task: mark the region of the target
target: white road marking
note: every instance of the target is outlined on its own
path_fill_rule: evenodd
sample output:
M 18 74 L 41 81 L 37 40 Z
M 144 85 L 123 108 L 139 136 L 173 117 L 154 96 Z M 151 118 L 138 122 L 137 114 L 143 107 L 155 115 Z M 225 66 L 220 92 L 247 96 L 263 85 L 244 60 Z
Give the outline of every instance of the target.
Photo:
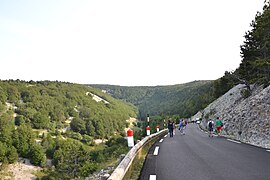
M 270 152 L 270 150 L 265 150 L 268 152 Z
M 167 136 L 168 135 L 163 136 L 166 138 Z
M 226 140 L 236 143 L 241 144 L 241 142 L 229 139 Z
M 158 141 L 162 143 L 163 141 L 163 139 L 160 139 L 162 140 Z
M 154 151 L 153 155 L 158 155 L 159 150 L 159 146 L 156 146 Z
M 149 180 L 156 180 L 156 175 L 150 175 Z

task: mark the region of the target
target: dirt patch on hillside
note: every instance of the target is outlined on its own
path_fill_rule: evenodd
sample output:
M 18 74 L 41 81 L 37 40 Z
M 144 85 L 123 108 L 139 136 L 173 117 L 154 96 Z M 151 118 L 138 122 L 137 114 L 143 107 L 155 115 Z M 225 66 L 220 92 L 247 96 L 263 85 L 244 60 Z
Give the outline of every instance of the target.
M 36 176 L 33 174 L 37 171 L 41 170 L 42 168 L 35 166 L 30 163 L 28 159 L 21 159 L 20 162 L 19 162 L 12 164 L 8 165 L 7 169 L 8 175 L 5 176 L 4 179 L 17 180 L 31 180 L 36 179 Z

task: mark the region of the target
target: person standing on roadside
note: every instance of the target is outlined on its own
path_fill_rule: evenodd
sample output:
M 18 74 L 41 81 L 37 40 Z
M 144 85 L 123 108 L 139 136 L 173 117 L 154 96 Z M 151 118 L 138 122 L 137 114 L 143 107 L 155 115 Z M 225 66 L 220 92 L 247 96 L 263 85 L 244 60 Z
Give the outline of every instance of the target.
M 207 124 L 209 133 L 209 137 L 213 137 L 213 133 L 214 121 L 211 119 L 210 119 Z
M 170 136 L 171 137 L 173 137 L 173 133 L 174 127 L 173 123 L 170 119 L 168 122 L 168 128 Z
M 216 122 L 216 128 L 218 136 L 220 136 L 220 135 L 222 128 L 223 124 L 221 120 L 220 121 L 219 117 L 217 117 Z

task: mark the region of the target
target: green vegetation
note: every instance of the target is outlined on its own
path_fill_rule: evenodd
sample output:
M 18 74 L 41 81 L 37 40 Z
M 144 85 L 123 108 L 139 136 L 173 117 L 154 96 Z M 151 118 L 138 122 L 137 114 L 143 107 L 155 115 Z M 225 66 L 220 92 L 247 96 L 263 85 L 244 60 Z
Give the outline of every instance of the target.
M 244 78 L 251 83 L 268 84 L 270 83 L 270 28 L 269 24 L 270 18 L 270 11 L 269 2 L 270 1 L 266 2 L 262 13 L 258 12 L 255 17 L 255 19 L 251 24 L 251 29 L 245 35 L 245 40 L 241 48 L 242 61 L 239 67 L 236 72 L 243 78 Z
M 139 108 L 139 118 L 145 119 L 147 114 L 154 116 L 159 115 L 157 116 L 168 115 L 170 116 L 177 115 L 180 117 L 189 117 L 208 105 L 208 104 L 214 100 L 214 96 L 213 81 L 196 81 L 188 83 L 177 85 L 166 86 L 144 87 L 130 87 L 107 85 L 90 85 L 90 86 L 104 90 L 105 90 L 114 97 L 131 103 L 135 105 Z
M 128 152 L 126 140 L 121 136 L 126 125 L 126 120 L 132 117 L 136 117 L 137 111 L 135 106 L 125 103 L 95 89 L 82 85 L 60 82 L 51 82 L 47 81 L 37 82 L 29 81 L 31 82 L 8 80 L 10 81 L 0 81 L 0 161 L 4 164 L 16 162 L 18 157 L 29 158 L 31 163 L 42 167 L 46 167 L 46 158 L 52 159 L 55 170 L 48 168 L 44 171 L 45 178 L 53 178 L 69 179 L 77 177 L 84 177 L 100 168 L 107 162 L 117 159 L 119 155 Z M 100 145 L 95 145 L 94 140 L 98 138 L 103 139 L 108 139 L 108 142 Z M 90 95 L 93 94 L 104 100 L 98 102 Z
M 116 131 L 121 132 L 125 126 L 125 120 L 131 117 L 136 117 L 136 109 L 133 105 L 128 105 L 105 94 L 95 89 L 81 85 L 75 84 L 56 82 L 49 82 L 45 81 L 41 82 L 31 82 L 29 83 L 21 81 L 0 81 L 0 87 L 2 90 L 0 95 L 1 99 L 1 106 L 5 106 L 5 102 L 9 102 L 16 108 L 14 112 L 18 114 L 15 120 L 16 125 L 27 124 L 36 129 L 47 129 L 55 132 L 63 128 L 67 125 L 66 121 L 70 118 L 74 120 L 71 121 L 71 127 L 74 132 L 77 132 L 98 138 L 104 138 L 111 135 Z M 110 103 L 105 103 L 102 101 L 96 102 L 88 92 L 95 94 Z

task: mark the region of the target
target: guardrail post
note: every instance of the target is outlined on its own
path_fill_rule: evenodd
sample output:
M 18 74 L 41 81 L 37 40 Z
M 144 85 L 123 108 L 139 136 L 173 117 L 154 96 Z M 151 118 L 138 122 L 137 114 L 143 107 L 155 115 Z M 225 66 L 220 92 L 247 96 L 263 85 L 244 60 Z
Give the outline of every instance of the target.
M 134 147 L 134 141 L 133 134 L 133 130 L 129 129 L 127 132 L 127 135 L 128 147 Z
M 147 126 L 146 129 L 147 135 L 148 137 L 151 133 L 150 132 L 150 126 Z
M 157 124 L 156 129 L 156 131 L 159 132 L 159 126 Z

